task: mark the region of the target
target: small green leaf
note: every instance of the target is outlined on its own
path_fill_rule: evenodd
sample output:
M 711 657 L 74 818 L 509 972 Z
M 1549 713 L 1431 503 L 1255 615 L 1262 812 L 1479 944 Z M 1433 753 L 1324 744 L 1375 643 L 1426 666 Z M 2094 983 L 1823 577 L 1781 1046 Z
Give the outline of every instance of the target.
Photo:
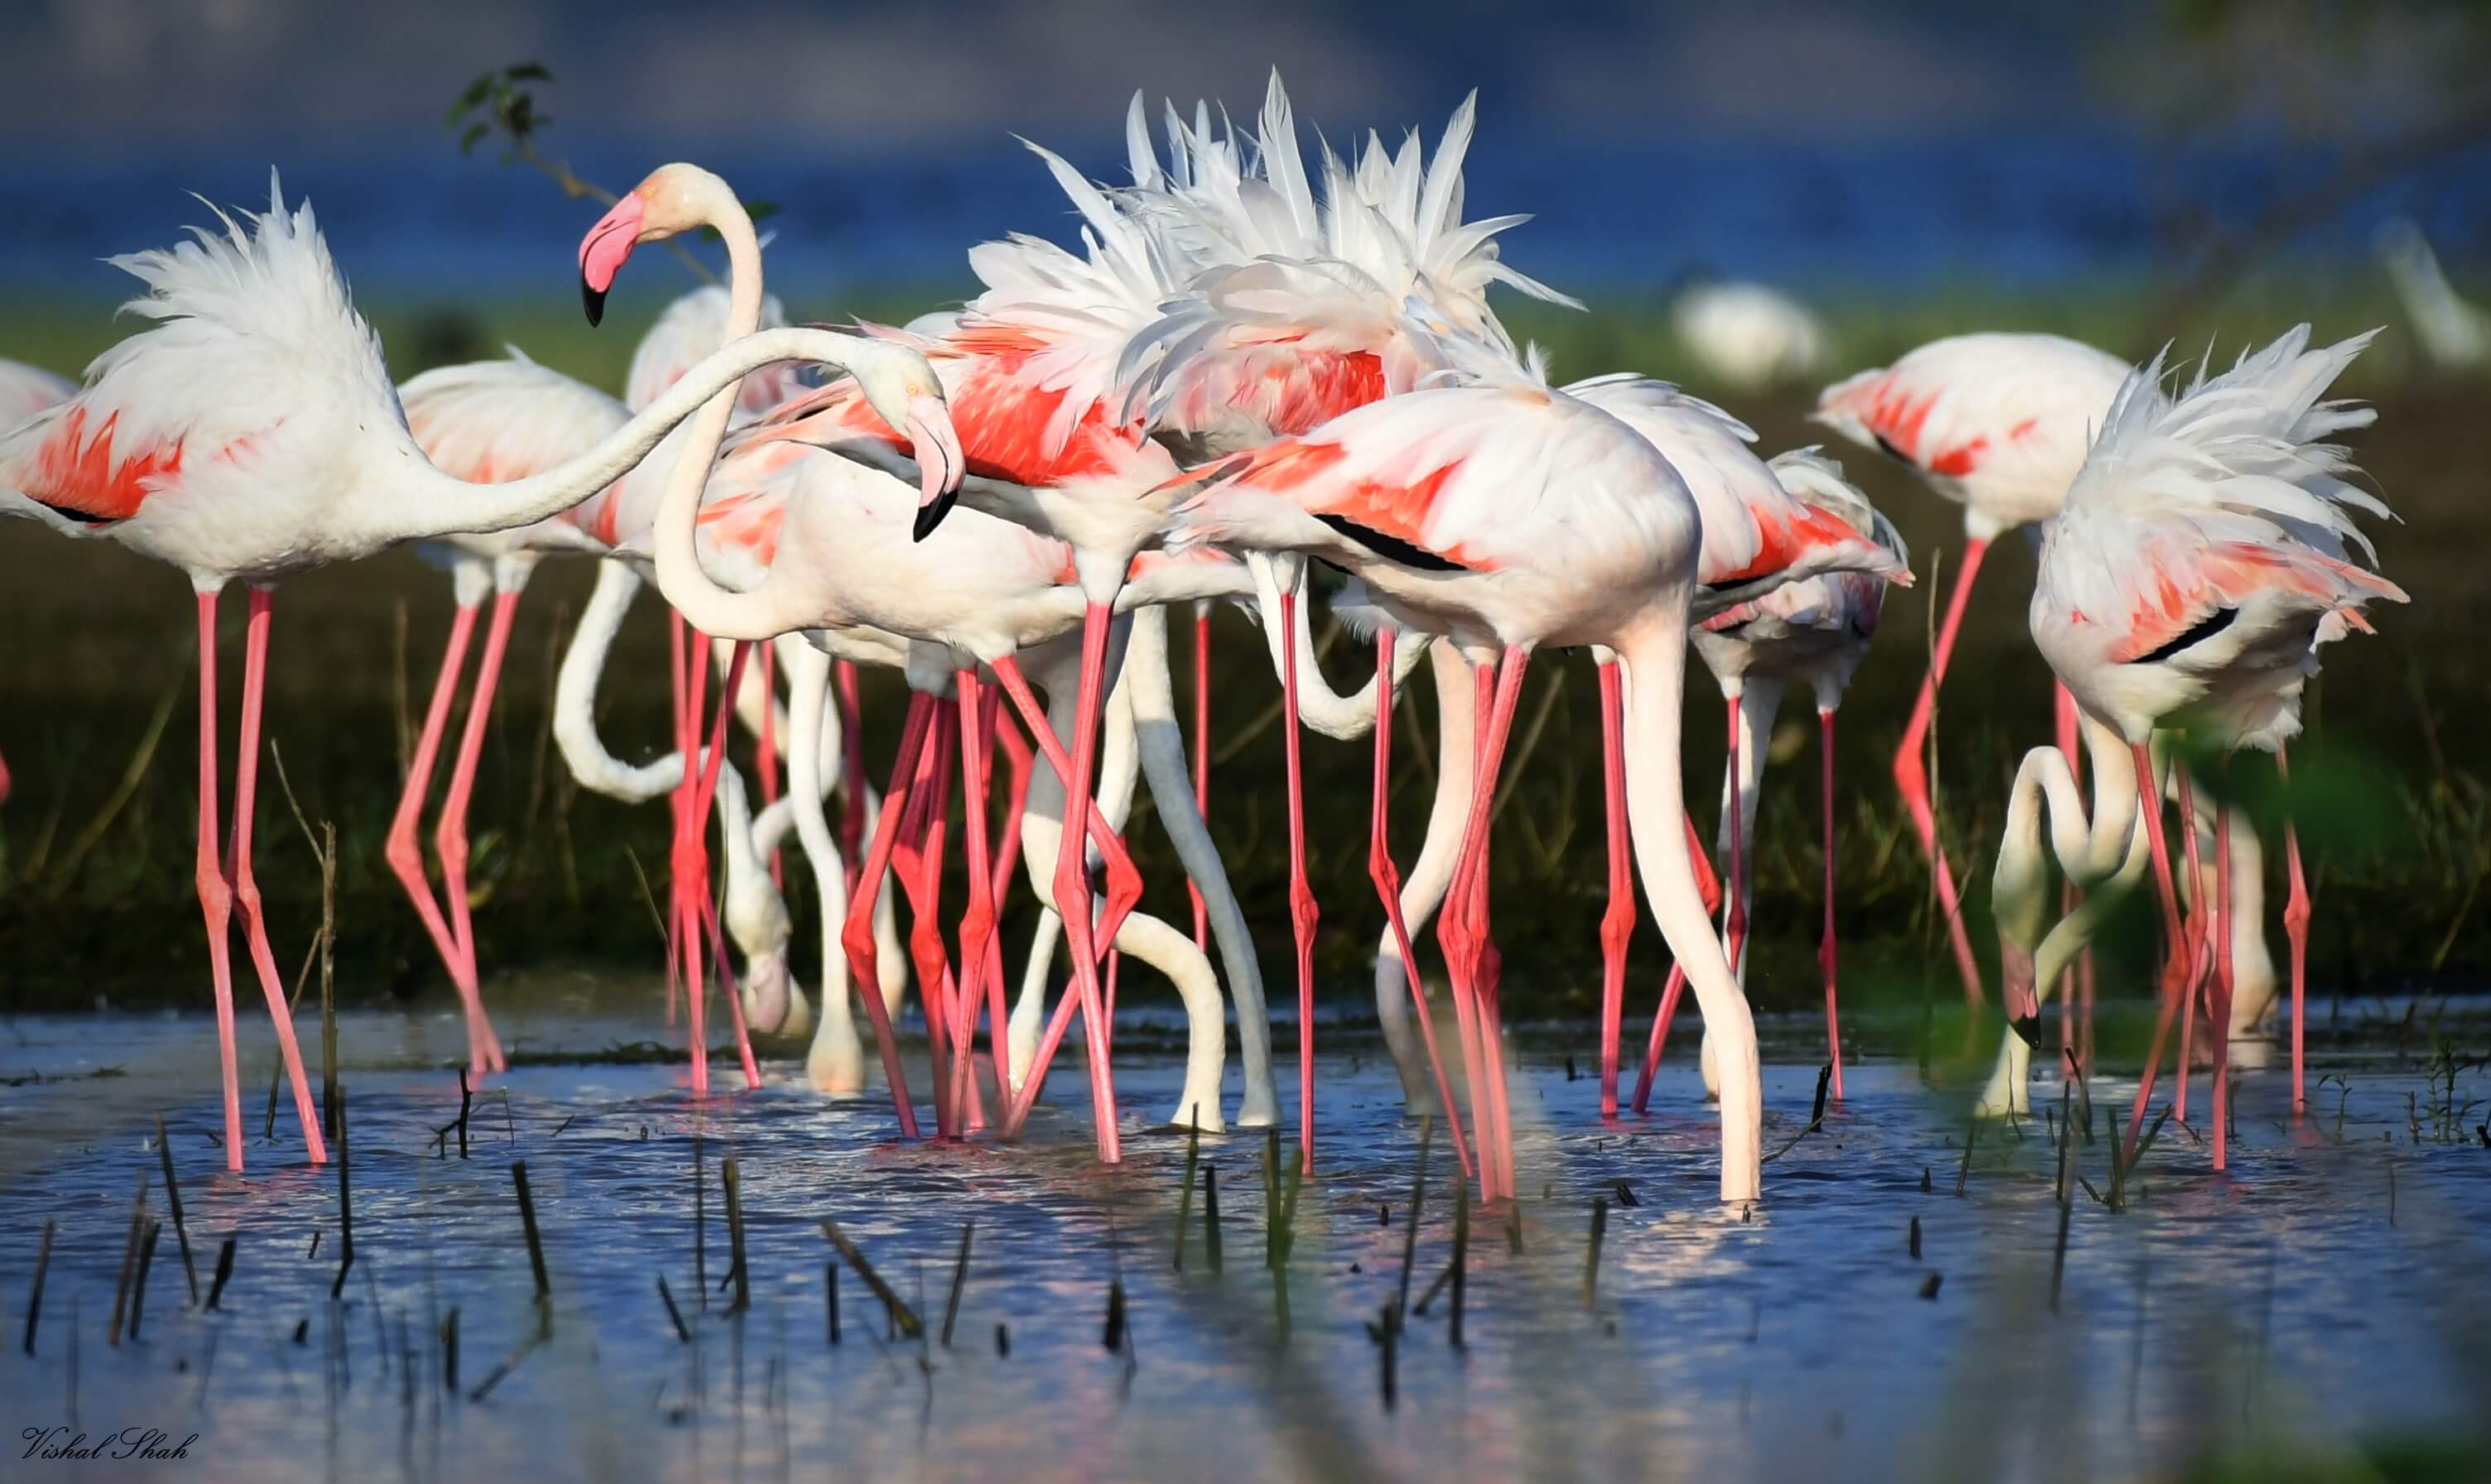
M 510 81 L 538 81 L 550 82 L 554 80 L 548 70 L 539 63 L 531 61 L 514 65 L 506 69 L 503 75 Z
M 461 137 L 459 148 L 462 155 L 471 155 L 475 146 L 490 132 L 490 127 L 487 123 L 478 122 L 471 125 Z
M 750 220 L 756 224 L 777 214 L 780 209 L 779 203 L 767 200 L 751 200 L 743 203 L 744 208 Z
M 464 89 L 448 112 L 444 127 L 454 127 L 461 118 L 484 102 L 492 89 L 495 80 L 492 73 L 487 73 L 478 76 Z

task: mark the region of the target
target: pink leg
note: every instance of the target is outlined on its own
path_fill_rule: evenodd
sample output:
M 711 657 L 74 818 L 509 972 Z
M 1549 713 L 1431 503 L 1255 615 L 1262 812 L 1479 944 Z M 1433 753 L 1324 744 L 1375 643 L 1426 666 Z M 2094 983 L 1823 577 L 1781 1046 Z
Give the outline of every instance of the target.
M 1475 771 L 1477 781 L 1454 875 L 1460 900 L 1450 898 L 1439 917 L 1439 936 L 1457 993 L 1472 995 L 1483 1079 L 1474 1089 L 1474 1110 L 1481 1110 L 1480 1167 L 1497 1172 L 1496 1188 L 1487 1195 L 1511 1194 L 1513 1166 L 1509 1106 L 1504 1091 L 1489 930 L 1487 847 L 1495 786 L 1530 652 L 1510 647 L 1496 666 L 1493 704 L 1485 709 L 1486 732 Z M 1450 933 L 1449 921 L 1465 919 Z
M 2123 1163 L 2132 1162 L 2159 1062 L 2183 997 L 2192 992 L 2194 977 L 2193 944 L 2183 925 L 2161 815 L 2161 793 L 2154 774 L 2148 743 L 2136 743 L 2132 748 L 2138 778 L 2140 810 L 2149 839 L 2155 878 L 2163 908 L 2164 931 L 2173 960 L 2163 975 L 2157 1022 L 2141 1075 L 2122 1155 Z
M 1193 664 L 1194 679 L 1192 755 L 1193 783 L 1197 806 L 1207 821 L 1210 756 L 1211 611 L 1207 604 L 1196 603 Z M 1195 946 L 1208 951 L 1207 907 L 1198 887 L 1188 882 Z M 0 773 L 0 797 L 5 797 L 5 773 Z
M 934 699 L 922 693 L 912 693 L 891 781 L 860 876 L 859 889 L 851 898 L 841 936 L 853 984 L 857 985 L 871 1021 L 903 1135 L 912 1140 L 921 1137 L 888 1013 L 880 991 L 873 925 L 874 905 L 894 851 L 919 756 L 929 733 Z
M 993 873 L 994 894 L 998 907 L 1009 892 L 1010 881 L 1018 861 L 1023 818 L 1034 767 L 1034 749 L 1018 723 L 1007 712 L 998 716 L 997 732 L 1010 778 L 1000 838 L 996 844 Z
M 2197 838 L 2192 781 L 2186 769 L 2175 756 L 2173 764 L 2178 807 L 2183 826 L 2183 855 L 2188 879 L 2196 898 L 2185 928 L 2190 936 L 2193 968 L 2183 1004 L 2181 1051 L 2176 1072 L 2174 1118 L 2185 1125 L 2190 1077 L 2193 1072 L 2192 1047 L 2194 1024 L 2203 988 L 2198 979 L 2207 970 L 2208 959 L 2195 956 L 2197 944 L 2212 914 L 2206 901 Z
M 1448 978 L 1470 1092 L 1477 1168 L 1483 1199 L 1494 1199 L 1500 1167 L 1493 1155 L 1494 1136 L 1493 1111 L 1486 1097 L 1488 1075 L 1484 1055 L 1483 1015 L 1477 997 L 1476 931 L 1467 903 L 1473 877 L 1466 853 L 1457 848 L 1454 868 L 1437 917 L 1438 942 L 1446 956 Z M 1479 760 L 1483 757 L 1494 710 L 1495 665 L 1472 666 L 1475 693 L 1473 713 L 1473 787 L 1478 787 Z M 1411 978 L 1417 975 L 1416 961 L 1405 955 L 1405 968 Z
M 2053 682 L 2055 742 L 2066 761 L 2072 779 L 2081 787 L 2086 760 L 2080 742 L 2079 715 L 2075 701 L 2063 683 Z M 2078 969 L 2073 962 L 2063 974 L 2060 988 L 2062 1045 L 2063 1055 L 2073 1055 L 2076 1049 L 2072 1011 Z M 2081 888 L 2071 880 L 2062 881 L 2062 918 L 2071 914 L 2084 898 Z M 2082 955 L 2090 963 L 2090 947 Z
M 672 745 L 690 768 L 690 722 L 685 700 L 686 625 L 679 611 L 667 608 L 669 642 L 669 677 Z M 671 1032 L 676 1020 L 680 967 L 677 946 L 683 933 L 682 902 L 670 880 L 666 958 L 665 1006 L 667 1028 Z M 680 779 L 669 794 L 671 849 L 680 842 L 689 779 Z
M 1279 643 L 1283 657 L 1284 711 L 1283 728 L 1290 859 L 1289 896 L 1298 978 L 1302 1168 L 1309 1174 L 1313 1169 L 1315 1100 L 1314 1094 L 1312 951 L 1319 912 L 1309 885 L 1304 840 L 1304 801 L 1296 655 L 1297 596 L 1283 593 L 1279 601 Z
M 755 764 L 760 798 L 764 809 L 775 803 L 779 794 L 779 762 L 776 723 L 775 644 L 764 643 L 760 648 L 761 688 L 764 696 Z M 783 867 L 780 852 L 774 846 L 767 862 L 772 881 L 782 892 L 784 887 Z
M 739 996 L 726 967 L 724 944 L 711 891 L 706 853 L 707 822 L 713 807 L 718 780 L 724 762 L 726 724 L 754 644 L 743 641 L 736 645 L 709 736 L 706 758 L 697 775 L 696 793 L 691 805 L 691 836 L 699 850 L 697 865 L 691 879 L 697 886 L 697 924 L 708 936 L 726 1002 L 741 1066 L 747 1089 L 759 1086 L 761 1080 Z M 695 1005 L 700 1003 L 701 984 L 696 975 L 689 983 Z
M 251 869 L 257 754 L 261 730 L 271 603 L 267 590 L 253 588 L 249 599 L 245 677 L 237 758 L 235 811 L 229 858 L 235 906 L 245 931 L 249 950 L 266 999 L 312 1164 L 325 1163 L 325 1146 L 317 1113 L 313 1106 L 283 987 L 265 930 L 260 896 Z
M 2276 752 L 2277 774 L 2285 795 L 2284 832 L 2289 891 L 2283 917 L 2289 946 L 2291 988 L 2291 1057 L 2294 1111 L 2297 1117 L 2306 1106 L 2303 1053 L 2303 1020 L 2306 948 L 2312 907 L 2305 884 L 2290 795 L 2288 754 L 2279 746 Z
M 478 610 L 473 604 L 457 606 L 425 719 L 387 840 L 384 857 L 409 897 L 454 982 L 459 975 L 458 940 L 435 902 L 416 836 L 418 827 Z
M 1615 1118 L 1619 1110 L 1618 1089 L 1624 985 L 1628 942 L 1636 919 L 1625 794 L 1622 683 L 1619 664 L 1613 659 L 1597 666 L 1602 732 L 1604 797 L 1608 858 L 1608 900 L 1600 925 L 1603 966 L 1600 1022 L 1600 1111 L 1603 1118 Z
M 840 849 L 848 870 L 847 889 L 852 899 L 857 890 L 865 808 L 859 673 L 854 662 L 842 659 L 835 662 L 835 696 L 842 723 L 842 765 L 846 803 L 839 826 Z
M 1915 829 L 1933 867 L 1940 900 L 1968 1004 L 1977 1007 L 1983 1002 L 1980 975 L 1962 918 L 1958 893 L 1949 865 L 1939 843 L 1923 751 L 1934 718 L 1935 702 L 1988 541 L 1969 538 L 1963 560 L 1937 640 L 1930 668 L 1891 767 Z
M 2216 801 L 2216 886 L 2213 917 L 2216 970 L 2209 1014 L 2210 1033 L 2214 1045 L 2212 1127 L 2214 1149 L 2213 1166 L 2217 1172 L 2227 1168 L 2227 1120 L 2228 1052 L 2233 966 L 2231 936 L 2231 902 L 2232 867 L 2229 833 L 2230 807 L 2227 801 Z
M 1834 765 L 1835 712 L 1820 708 L 1823 825 L 1824 888 L 1824 923 L 1819 958 L 1824 978 L 1831 1072 L 1831 1096 L 1836 1101 L 1843 1099 L 1843 1078 L 1836 992 L 1838 956 L 1835 920 L 1835 818 Z
M 690 1062 L 690 1087 L 694 1097 L 707 1097 L 709 1091 L 706 1034 L 706 1012 L 699 901 L 709 893 L 706 855 L 692 802 L 699 790 L 699 722 L 706 710 L 705 693 L 709 639 L 695 628 L 688 628 L 682 675 L 685 704 L 678 725 L 678 744 L 685 770 L 675 791 L 670 878 L 671 915 L 687 1005 Z
M 1110 943 L 1122 920 L 1117 899 L 1128 888 L 1138 898 L 1138 880 L 1119 840 L 1106 854 L 1109 887 L 1105 915 L 1094 925 L 1084 828 L 1114 839 L 1098 816 L 1089 792 L 1096 752 L 1110 614 L 1104 604 L 1092 603 L 1085 607 L 1082 664 L 1071 756 L 1059 761 L 1060 743 L 1046 748 L 1066 784 L 1065 827 L 1058 853 L 1054 893 L 1071 960 L 1074 987 L 1086 1028 L 1091 1087 L 1099 1153 L 1105 1163 L 1121 1162 L 1121 1133 L 1117 1124 L 1100 978 L 1100 943 Z M 1007 656 L 993 666 L 1043 744 L 1053 742 L 1052 733 L 1012 658 Z M 1043 1037 L 1027 1081 L 1006 1125 L 1007 1134 L 1017 1134 L 1059 1038 L 1060 1017 Z
M 443 868 L 444 895 L 458 950 L 458 964 L 452 970 L 468 1024 L 471 1070 L 477 1077 L 505 1070 L 505 1057 L 482 1004 L 466 872 L 470 855 L 466 824 L 474 781 L 519 597 L 517 590 L 497 595 L 454 770 L 435 832 L 435 848 Z
M 1423 984 L 1415 971 L 1417 962 L 1399 899 L 1400 879 L 1389 846 L 1390 761 L 1393 685 L 1394 633 L 1388 627 L 1375 636 L 1377 657 L 1376 714 L 1371 795 L 1369 874 L 1383 903 L 1402 961 L 1440 1101 L 1452 1135 L 1458 1165 L 1466 1179 L 1473 1173 L 1469 1147 L 1437 1042 Z
M 1685 989 L 1685 977 L 1683 966 L 1674 962 L 1651 1028 L 1631 1107 L 1639 1117 L 1648 1111 L 1648 1099 L 1675 1012 Z M 1685 841 L 1708 916 L 1719 907 L 1720 886 L 1690 817 L 1682 816 L 1685 827 Z
M 1728 804 L 1723 822 L 1728 838 L 1730 884 L 1725 891 L 1726 913 L 1724 926 L 1725 952 L 1733 975 L 1743 975 L 1747 921 L 1746 901 L 1749 889 L 1743 846 L 1744 821 L 1741 799 L 1740 700 L 1734 696 L 1727 699 L 1728 731 L 1727 771 L 1729 778 Z
M 935 1096 L 938 1138 L 953 1139 L 963 1132 L 960 1107 L 952 1101 L 951 1043 L 955 985 L 940 933 L 939 882 L 943 857 L 950 754 L 955 742 L 956 717 L 937 700 L 933 705 L 931 742 L 921 750 L 894 847 L 894 873 L 912 913 L 909 949 L 927 1027 L 928 1048 Z
M 1071 1011 L 1078 1006 L 1086 1024 L 1092 1024 L 1106 1013 L 1106 1000 L 1096 973 L 1096 955 L 1085 960 L 1073 936 L 1073 916 L 1064 917 L 1064 929 L 1069 946 L 1073 946 L 1073 990 L 1056 1004 L 1056 1011 L 1040 1034 L 1037 1054 L 1029 1062 L 1029 1081 L 1023 1081 L 1004 1120 L 1004 1134 L 1018 1135 L 1042 1086 L 1046 1086 L 1046 1071 L 1064 1038 L 1064 1033 L 1071 1022 Z M 1040 747 L 1060 779 L 1068 779 L 1080 771 L 1075 758 L 1064 751 L 1064 744 L 1046 719 L 1046 707 L 1041 707 L 1021 671 L 1021 664 L 1008 654 L 991 665 L 995 679 L 1004 682 L 1004 695 L 1009 695 L 1029 728 L 1029 735 L 1038 739 Z M 1089 820 L 1089 838 L 1108 863 L 1108 874 L 1115 878 L 1121 860 L 1126 874 L 1131 874 L 1133 863 L 1124 851 L 1124 842 L 1106 824 L 1094 805 L 1080 813 Z M 1090 853 L 1073 848 L 1071 832 L 1067 829 L 1067 838 L 1056 853 L 1056 883 L 1060 913 L 1064 894 L 1064 861 L 1068 854 L 1081 864 L 1083 877 L 1089 877 L 1089 862 L 1083 858 Z M 1117 1135 L 1113 1120 L 1113 1088 L 1108 1088 L 1107 1099 L 1099 1104 L 1099 1091 L 1094 1080 L 1090 1097 L 1107 1117 L 1100 1136 Z M 1084 652 L 1084 675 L 1089 675 L 1089 653 L 1092 625 L 1085 619 L 1080 647 Z M 1092 934 L 1088 912 L 1080 912 L 1077 920 L 1092 945 L 1103 934 L 1103 920 L 1099 934 Z M 1094 1061 L 1099 1061 L 1099 1070 L 1103 1070 L 1103 1060 L 1096 1056 L 1096 1048 L 1106 1039 L 1102 1029 L 1094 1032 Z M 1099 622 L 1099 655 L 1106 655 L 1106 625 Z M 1067 823 L 1074 817 L 1070 792 L 1067 788 Z M 1116 1137 L 1116 1159 L 1124 1152 L 1124 1141 Z M 1117 901 L 1108 895 L 1108 913 Z M 1085 894 L 1089 884 L 1081 882 Z M 1084 974 L 1084 964 L 1089 967 L 1089 974 Z
M 976 1088 L 971 1053 L 981 995 L 984 998 L 989 1026 L 989 1047 L 1006 1083 L 998 1085 L 1008 1099 L 1009 1055 L 1001 1040 L 1008 1023 L 1000 956 L 995 950 L 995 895 L 988 838 L 991 774 L 990 745 L 997 717 L 997 693 L 982 688 L 974 666 L 955 672 L 964 800 L 964 838 L 968 905 L 959 928 L 960 996 L 952 1024 L 952 1099 L 965 1107 Z
M 197 592 L 199 688 L 199 824 L 194 883 L 203 913 L 210 957 L 223 1096 L 227 1170 L 239 1174 L 244 1168 L 244 1139 L 239 1102 L 236 1035 L 231 984 L 228 931 L 232 894 L 222 871 L 219 848 L 218 716 L 216 591 Z

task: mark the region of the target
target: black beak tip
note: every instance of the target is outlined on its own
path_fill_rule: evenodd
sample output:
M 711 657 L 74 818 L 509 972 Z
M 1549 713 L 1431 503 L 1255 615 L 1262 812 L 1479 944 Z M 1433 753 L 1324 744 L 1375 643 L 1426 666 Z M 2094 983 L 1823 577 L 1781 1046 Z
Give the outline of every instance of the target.
M 2028 1016 L 2011 1020 L 2009 1024 L 2014 1033 L 2030 1047 L 2037 1047 L 2041 1034 L 2041 1017 L 2037 1012 Z
M 957 502 L 958 492 L 954 490 L 944 493 L 931 503 L 921 508 L 915 517 L 913 532 L 915 540 L 922 542 L 933 533 Z
M 593 328 L 601 326 L 607 295 L 605 291 L 591 287 L 584 276 L 581 281 L 582 305 L 588 323 Z

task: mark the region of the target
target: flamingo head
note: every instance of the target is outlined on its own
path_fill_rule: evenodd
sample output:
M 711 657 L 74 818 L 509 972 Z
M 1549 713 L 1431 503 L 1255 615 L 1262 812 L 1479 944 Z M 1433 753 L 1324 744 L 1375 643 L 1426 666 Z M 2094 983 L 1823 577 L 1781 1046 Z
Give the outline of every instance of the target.
M 799 1033 L 789 1024 L 804 1002 L 793 981 L 784 943 L 776 948 L 747 955 L 745 972 L 738 988 L 747 1025 L 756 1034 L 771 1035 Z
M 742 208 L 722 179 L 697 165 L 678 162 L 660 166 L 619 201 L 593 226 L 581 243 L 578 255 L 584 311 L 592 327 L 601 322 L 605 297 L 621 268 L 636 246 L 709 225 L 722 211 Z
M 915 539 L 922 540 L 931 534 L 953 505 L 966 471 L 965 456 L 939 380 L 922 354 L 904 345 L 886 344 L 884 355 L 859 358 L 849 368 L 870 407 L 894 429 L 907 438 L 921 474 L 921 503 L 914 529 Z
M 2037 1046 L 2040 1038 L 2040 1006 L 2037 994 L 2036 959 L 2034 953 L 2001 935 L 2002 976 L 2002 1003 L 2011 1030 L 2030 1046 Z

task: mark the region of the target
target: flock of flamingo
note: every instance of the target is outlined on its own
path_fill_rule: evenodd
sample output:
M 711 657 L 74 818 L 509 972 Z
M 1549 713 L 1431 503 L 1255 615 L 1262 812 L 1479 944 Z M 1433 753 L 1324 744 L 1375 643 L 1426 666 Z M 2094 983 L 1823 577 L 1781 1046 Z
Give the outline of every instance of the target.
M 1376 1007 L 1412 1107 L 1446 1111 L 1462 1169 L 1491 1200 L 1518 1189 L 1489 898 L 1491 808 L 1526 668 L 1542 649 L 1591 648 L 1602 705 L 1608 867 L 1598 1059 L 1601 1113 L 1615 1115 L 1635 876 L 1675 961 L 1630 1100 L 1643 1108 L 1676 1004 L 1691 984 L 1720 1119 L 1720 1197 L 1760 1197 L 1761 1068 L 1743 979 L 1762 746 L 1789 685 L 1813 691 L 1826 753 L 1824 990 L 1834 1095 L 1840 1096 L 1831 758 L 1840 698 L 1873 639 L 1886 585 L 1910 582 L 1902 540 L 1821 448 L 1758 457 L 1752 431 L 1722 409 L 1630 371 L 1557 385 L 1489 306 L 1493 288 L 1574 303 L 1504 263 L 1497 240 L 1522 217 L 1468 218 L 1461 174 L 1474 107 L 1459 108 L 1429 157 L 1417 133 L 1307 159 L 1277 77 L 1250 129 L 1208 108 L 1127 117 L 1130 184 L 1105 187 L 1037 148 L 1081 220 L 1077 250 L 1020 235 L 971 248 L 978 297 L 902 327 L 787 328 L 762 286 L 760 243 L 731 189 L 696 165 L 660 167 L 588 230 L 577 259 L 591 323 L 638 245 L 707 227 L 724 239 L 727 278 L 669 306 L 636 353 L 625 403 L 516 355 L 392 383 L 307 205 L 283 202 L 124 259 L 149 324 L 97 359 L 78 387 L 0 362 L 0 508 L 71 538 L 114 540 L 190 575 L 200 632 L 198 893 L 209 942 L 229 1166 L 243 1167 L 228 929 L 237 917 L 314 1162 L 326 1154 L 253 881 L 252 833 L 273 588 L 284 576 L 417 539 L 445 555 L 458 606 L 387 850 L 460 996 L 475 1072 L 501 1070 L 468 919 L 466 811 L 515 603 L 540 559 L 592 553 L 602 570 L 557 685 L 557 740 L 587 787 L 673 806 L 669 978 L 684 988 L 693 1093 L 709 1092 L 705 983 L 720 984 L 747 1083 L 759 1081 L 749 1033 L 811 1033 L 806 1078 L 834 1096 L 865 1090 L 862 1004 L 901 1134 L 923 1133 L 893 1020 L 913 982 L 925 1027 L 935 1136 L 1016 1135 L 1077 1018 L 1099 1158 L 1120 1157 L 1111 1036 L 1121 960 L 1139 958 L 1177 984 L 1190 1031 L 1175 1124 L 1219 1130 L 1230 1007 L 1244 1068 L 1240 1124 L 1282 1118 L 1255 950 L 1206 827 L 1208 613 L 1223 600 L 1257 611 L 1290 717 L 1334 736 L 1374 739 L 1370 872 L 1390 923 L 1375 959 Z M 2386 515 L 2332 438 L 2372 415 L 2325 394 L 2369 336 L 2314 349 L 2303 326 L 2221 371 L 2181 376 L 2046 335 L 1977 334 L 1938 341 L 1827 389 L 1816 417 L 1836 435 L 1902 461 L 1964 511 L 1966 546 L 1895 774 L 1931 868 L 1967 996 L 1983 996 L 1922 762 L 1936 695 L 1984 548 L 2016 526 L 2039 541 L 2032 637 L 2061 682 L 2058 738 L 2022 760 L 1994 873 L 2008 1029 L 1984 1108 L 2022 1109 L 2042 1008 L 2112 905 L 2152 868 L 2166 938 L 2156 1032 L 2135 1097 L 2142 1114 L 2172 1031 L 2208 1016 L 2219 1167 L 2227 1040 L 2272 1004 L 2257 842 L 2214 773 L 2197 790 L 2181 759 L 2285 749 L 2320 650 L 2395 599 L 2352 514 Z M 673 610 L 674 752 L 627 766 L 596 735 L 598 674 L 634 591 L 653 579 Z M 1423 655 L 1433 666 L 1440 756 L 1424 843 L 1405 876 L 1385 830 L 1393 691 Z M 1725 699 L 1729 760 L 1717 878 L 1682 800 L 1680 699 L 1689 644 Z M 1301 1139 L 1317 1146 L 1312 942 L 1298 736 L 1285 728 Z M 1120 829 L 1143 780 L 1192 881 L 1192 932 L 1146 914 Z M 817 1006 L 793 985 L 776 853 L 790 827 L 813 868 L 825 931 Z M 216 607 L 237 579 L 249 604 L 230 830 L 220 814 Z M 885 788 L 863 785 L 854 666 L 901 668 L 913 695 Z M 1373 681 L 1343 696 L 1315 670 L 1308 636 L 1311 565 L 1338 569 L 1330 611 L 1375 646 Z M 493 600 L 435 836 L 437 898 L 418 831 L 481 608 Z M 1009 1003 L 996 907 L 1020 868 L 1052 909 Z M 2294 1096 L 2299 1100 L 2306 888 L 2287 832 Z M 1192 715 L 1177 713 L 1167 613 L 1194 612 Z M 1453 1024 L 1432 1015 L 1413 937 L 1434 917 Z M 968 902 L 947 944 L 938 897 L 955 818 Z M 730 713 L 756 735 L 757 803 L 726 753 Z M 2164 798 L 2178 800 L 2183 869 L 2165 838 Z M 712 891 L 711 814 L 718 814 L 725 885 Z M 1048 1002 L 1059 935 L 1070 982 Z M 903 945 L 884 882 L 909 903 Z

